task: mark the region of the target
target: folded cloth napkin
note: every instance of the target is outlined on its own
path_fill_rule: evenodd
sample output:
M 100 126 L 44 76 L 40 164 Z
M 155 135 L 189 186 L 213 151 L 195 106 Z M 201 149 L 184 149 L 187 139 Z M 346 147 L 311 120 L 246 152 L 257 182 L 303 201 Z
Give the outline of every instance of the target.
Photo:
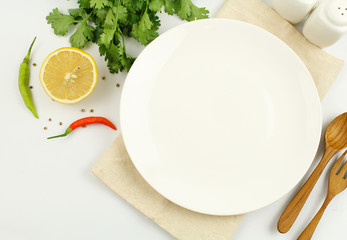
M 92 172 L 116 193 L 171 234 L 177 239 L 186 240 L 198 239 L 203 240 L 225 240 L 230 239 L 235 232 L 243 217 L 242 215 L 232 216 L 214 216 L 202 214 L 190 211 L 175 204 L 164 198 L 158 193 L 143 179 L 134 166 L 128 154 L 124 144 L 121 134 L 112 144 L 92 168 Z M 306 65 L 312 76 L 316 84 L 320 97 L 322 98 L 338 74 L 343 65 L 343 61 L 335 58 L 309 42 L 294 27 L 281 17 L 274 11 L 259 0 L 227 0 L 218 13 L 216 17 L 235 19 L 251 23 L 263 28 L 277 36 L 285 42 L 293 49 Z

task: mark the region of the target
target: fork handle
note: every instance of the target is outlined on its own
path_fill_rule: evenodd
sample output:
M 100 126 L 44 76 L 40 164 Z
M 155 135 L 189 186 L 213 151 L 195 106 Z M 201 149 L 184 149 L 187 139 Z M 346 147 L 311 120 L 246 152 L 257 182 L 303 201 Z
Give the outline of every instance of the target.
M 325 200 L 320 209 L 315 216 L 310 222 L 303 232 L 301 234 L 297 240 L 309 240 L 311 239 L 318 224 L 325 210 L 330 202 L 332 198 L 329 194 L 328 194 Z
M 317 166 L 308 179 L 295 196 L 288 205 L 282 214 L 279 220 L 277 225 L 278 231 L 282 233 L 286 233 L 291 227 L 295 221 L 306 201 L 316 183 L 323 171 L 325 167 L 334 154 L 335 154 L 339 151 L 334 149 L 329 146 L 326 146 L 324 154 L 321 160 Z

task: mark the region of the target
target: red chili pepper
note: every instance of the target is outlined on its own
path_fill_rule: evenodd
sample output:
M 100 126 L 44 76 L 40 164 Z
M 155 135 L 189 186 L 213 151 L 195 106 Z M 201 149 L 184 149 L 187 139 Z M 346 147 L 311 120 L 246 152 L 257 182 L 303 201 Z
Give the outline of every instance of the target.
M 117 129 L 114 124 L 107 119 L 103 117 L 87 117 L 78 120 L 74 122 L 66 129 L 65 133 L 60 135 L 54 136 L 47 138 L 49 139 L 67 136 L 69 134 L 75 129 L 79 127 L 87 125 L 96 123 L 100 123 L 105 125 L 115 130 L 117 130 Z

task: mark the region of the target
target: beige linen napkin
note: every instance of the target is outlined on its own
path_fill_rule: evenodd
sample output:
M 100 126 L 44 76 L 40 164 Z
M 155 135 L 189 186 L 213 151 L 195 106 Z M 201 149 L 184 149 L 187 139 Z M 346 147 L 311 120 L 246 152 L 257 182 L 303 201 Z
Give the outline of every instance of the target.
M 116 193 L 175 237 L 182 240 L 224 240 L 231 239 L 242 219 L 243 215 L 235 216 L 213 216 L 197 213 L 183 208 L 167 200 L 150 187 L 135 168 L 125 148 L 121 134 L 113 143 L 93 167 L 91 171 Z M 227 0 L 218 13 L 216 17 L 235 19 L 251 23 L 259 26 L 267 30 L 277 36 L 289 45 L 298 55 L 306 65 L 312 76 L 317 86 L 321 98 L 323 97 L 343 66 L 343 61 L 333 57 L 309 42 L 290 24 L 282 18 L 275 12 L 259 0 Z

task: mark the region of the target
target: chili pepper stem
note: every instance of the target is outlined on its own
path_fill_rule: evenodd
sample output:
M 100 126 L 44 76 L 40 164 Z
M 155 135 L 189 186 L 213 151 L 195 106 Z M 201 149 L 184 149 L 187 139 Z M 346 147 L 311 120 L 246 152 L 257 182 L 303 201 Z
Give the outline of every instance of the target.
M 35 35 L 35 37 L 31 44 L 27 54 L 23 61 L 24 62 L 29 63 L 30 56 L 32 47 L 33 47 L 34 43 L 35 42 L 37 37 Z
M 73 129 L 69 127 L 70 128 L 67 128 L 64 134 L 54 136 L 46 138 L 49 139 L 55 138 L 64 137 L 71 133 Z

